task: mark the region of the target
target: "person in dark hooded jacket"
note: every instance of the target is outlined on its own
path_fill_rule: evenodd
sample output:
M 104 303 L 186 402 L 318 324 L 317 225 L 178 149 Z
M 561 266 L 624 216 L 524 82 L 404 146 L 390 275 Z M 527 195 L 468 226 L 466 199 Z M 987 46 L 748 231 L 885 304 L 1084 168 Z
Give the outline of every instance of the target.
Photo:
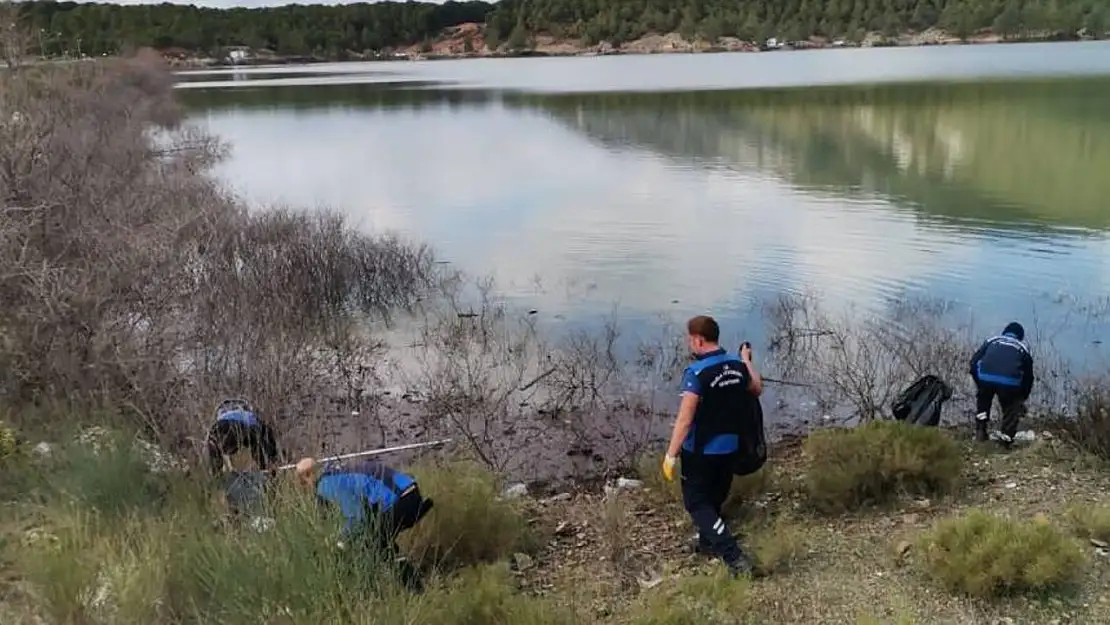
M 1020 323 L 1012 322 L 1006 326 L 1001 335 L 987 339 L 973 356 L 970 363 L 970 373 L 977 387 L 976 437 L 980 442 L 988 439 L 987 430 L 993 399 L 997 397 L 1002 410 L 1002 419 L 999 440 L 1006 448 L 1011 445 L 1020 420 L 1025 414 L 1027 400 L 1034 384 L 1033 359 L 1029 349 L 1024 340 L 1024 328 Z

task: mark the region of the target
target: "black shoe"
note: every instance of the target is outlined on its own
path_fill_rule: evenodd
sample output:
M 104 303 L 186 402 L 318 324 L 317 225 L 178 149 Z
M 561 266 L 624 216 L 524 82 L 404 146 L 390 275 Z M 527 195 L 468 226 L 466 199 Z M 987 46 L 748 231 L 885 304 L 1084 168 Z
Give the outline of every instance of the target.
M 989 441 L 988 430 L 988 421 L 985 419 L 976 419 L 975 425 L 976 433 L 976 441 L 981 443 Z
M 1005 451 L 1011 451 L 1013 444 L 1012 438 L 1003 434 L 998 438 L 997 442 L 1000 448 Z

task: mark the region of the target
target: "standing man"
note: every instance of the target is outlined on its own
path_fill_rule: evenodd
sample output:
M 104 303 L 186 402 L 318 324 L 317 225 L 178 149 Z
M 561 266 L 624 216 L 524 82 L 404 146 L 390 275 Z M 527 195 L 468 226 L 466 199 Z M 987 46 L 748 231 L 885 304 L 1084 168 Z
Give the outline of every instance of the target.
M 994 397 L 997 396 L 1003 413 L 999 441 L 1003 447 L 1009 448 L 1017 431 L 1019 421 L 1026 411 L 1026 402 L 1034 385 L 1033 358 L 1024 340 L 1024 328 L 1020 323 L 1012 322 L 1006 326 L 1002 334 L 985 341 L 972 358 L 970 364 L 970 373 L 977 387 L 976 439 L 981 442 L 988 440 L 987 429 Z
M 414 527 L 433 506 L 433 499 L 422 497 L 414 477 L 375 461 L 364 462 L 350 468 L 333 467 L 318 473 L 316 460 L 304 457 L 296 466 L 297 479 L 306 487 L 315 489 L 318 501 L 323 505 L 337 507 L 346 519 L 342 542 L 349 545 L 356 558 L 366 556 L 376 556 L 388 562 L 393 561 L 398 565 L 401 582 L 417 593 L 423 591 L 423 583 L 417 570 L 403 558 L 397 558 L 398 550 L 396 539 L 400 532 Z
M 720 515 L 721 507 L 728 495 L 733 477 L 733 457 L 739 449 L 740 422 L 749 406 L 748 393 L 758 397 L 762 391 L 762 380 L 752 364 L 750 347 L 746 344 L 741 347 L 739 358 L 728 354 L 719 344 L 719 326 L 712 317 L 698 315 L 687 322 L 688 343 L 696 361 L 684 370 L 681 402 L 667 452 L 663 462 L 663 475 L 669 481 L 673 481 L 675 465 L 680 453 L 683 502 L 697 528 L 699 548 L 721 558 L 734 576 L 751 573 L 753 567 Z

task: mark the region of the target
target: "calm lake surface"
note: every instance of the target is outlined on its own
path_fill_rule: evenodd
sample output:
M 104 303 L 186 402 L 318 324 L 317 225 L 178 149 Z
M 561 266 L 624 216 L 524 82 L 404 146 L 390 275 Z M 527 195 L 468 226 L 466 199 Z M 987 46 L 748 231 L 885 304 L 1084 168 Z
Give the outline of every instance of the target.
M 194 118 L 230 142 L 231 155 L 217 173 L 252 203 L 338 208 L 367 229 L 391 229 L 433 245 L 443 259 L 474 273 L 493 273 L 504 293 L 556 323 L 579 327 L 602 322 L 618 304 L 623 323 L 646 328 L 661 316 L 681 319 L 707 310 L 723 321 L 728 338 L 757 335 L 758 303 L 783 292 L 817 290 L 835 304 L 877 309 L 917 296 L 949 299 L 972 313 L 987 333 L 1015 318 L 1037 325 L 1083 361 L 1101 360 L 1108 327 L 1067 313 L 1078 304 L 1104 301 L 1110 291 L 1110 46 L 1107 42 L 794 52 L 367 63 L 189 73 L 181 84 Z

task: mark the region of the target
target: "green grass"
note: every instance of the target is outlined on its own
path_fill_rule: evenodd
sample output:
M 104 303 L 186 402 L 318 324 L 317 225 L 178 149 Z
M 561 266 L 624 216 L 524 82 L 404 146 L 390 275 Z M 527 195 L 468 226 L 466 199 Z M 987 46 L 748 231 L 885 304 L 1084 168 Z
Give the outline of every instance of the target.
M 1104 504 L 1098 505 L 1077 503 L 1072 505 L 1065 511 L 1065 515 L 1073 531 L 1079 536 L 1086 539 L 1092 539 L 1106 543 L 1110 543 L 1110 505 Z
M 8 458 L 10 472 L 21 479 L 22 488 L 7 494 L 16 497 L 23 525 L 34 525 L 36 540 L 3 541 L 4 556 L 28 583 L 34 601 L 53 623 L 184 624 L 218 623 L 235 624 L 324 622 L 333 623 L 564 623 L 570 614 L 540 602 L 524 601 L 506 576 L 477 566 L 502 559 L 526 545 L 528 535 L 522 513 L 509 502 L 498 501 L 498 480 L 471 465 L 425 466 L 416 471 L 423 491 L 435 494 L 436 506 L 403 545 L 430 569 L 430 589 L 418 600 L 401 588 L 382 554 L 341 550 L 336 547 L 340 518 L 318 511 L 312 496 L 286 477 L 268 496 L 265 513 L 277 521 L 271 530 L 257 533 L 247 524 L 230 522 L 220 514 L 219 494 L 205 478 L 152 474 L 123 434 L 97 450 L 78 443 L 60 447 L 50 459 Z M 448 574 L 461 569 L 460 577 Z
M 759 622 L 752 608 L 752 591 L 750 583 L 742 580 L 733 580 L 724 570 L 717 570 L 714 574 L 682 578 L 678 582 L 659 588 L 635 607 L 630 622 L 639 625 L 742 625 Z
M 1023 593 L 1038 593 L 1063 589 L 1076 582 L 1086 563 L 1085 554 L 1074 540 L 1044 520 L 1017 520 L 990 514 L 980 510 L 972 510 L 964 515 L 943 520 L 920 538 L 918 548 L 921 569 L 948 590 L 976 597 L 992 597 Z
M 871 423 L 850 429 L 826 429 L 811 434 L 805 443 L 804 450 L 808 463 L 806 471 L 806 486 L 809 498 L 815 507 L 826 512 L 842 512 L 873 504 L 885 503 L 903 494 L 920 495 L 945 494 L 957 489 L 964 460 L 962 450 L 943 430 L 884 421 Z

